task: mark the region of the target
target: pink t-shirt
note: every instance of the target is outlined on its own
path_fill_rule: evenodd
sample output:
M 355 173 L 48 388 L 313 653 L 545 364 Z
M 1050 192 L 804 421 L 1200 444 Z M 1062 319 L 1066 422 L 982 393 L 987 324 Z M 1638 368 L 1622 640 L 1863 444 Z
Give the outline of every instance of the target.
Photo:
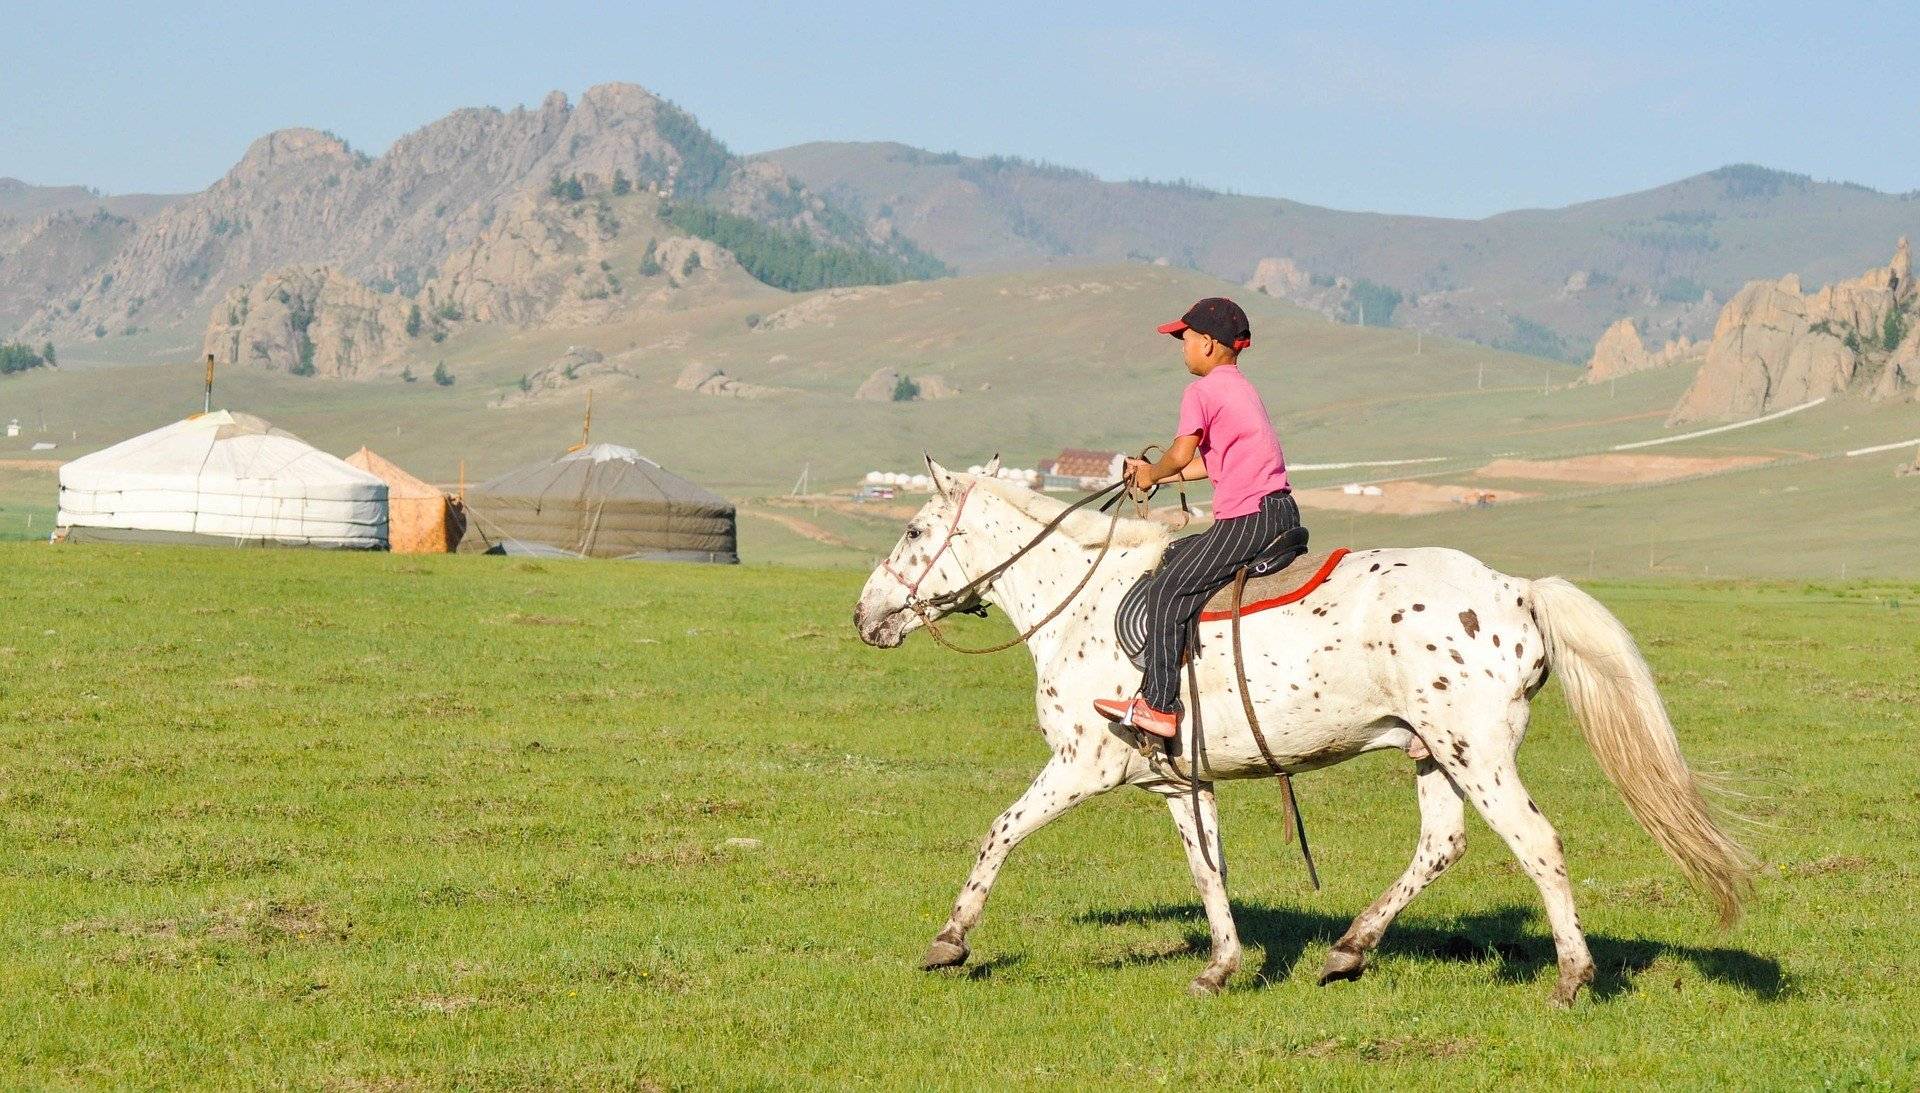
M 1290 488 L 1284 456 L 1269 417 L 1258 392 L 1235 365 L 1221 365 L 1191 383 L 1183 394 L 1177 436 L 1200 435 L 1199 451 L 1214 486 L 1215 519 L 1228 519 L 1257 512 L 1264 497 L 1278 490 Z

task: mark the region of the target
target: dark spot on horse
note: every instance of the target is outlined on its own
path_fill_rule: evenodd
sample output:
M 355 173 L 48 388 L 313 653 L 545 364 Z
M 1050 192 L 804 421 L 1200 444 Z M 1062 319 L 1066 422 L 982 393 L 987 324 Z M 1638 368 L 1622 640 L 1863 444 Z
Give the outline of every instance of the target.
M 1374 572 L 1378 571 L 1381 567 L 1379 563 L 1374 563 L 1370 568 L 1369 572 Z
M 1492 644 L 1497 648 L 1501 646 L 1501 637 L 1497 634 L 1493 634 L 1491 637 Z
M 1523 654 L 1524 647 L 1523 643 L 1516 643 L 1513 649 L 1513 654 L 1516 659 L 1520 659 Z
M 1444 690 L 1448 689 L 1449 685 L 1445 677 L 1437 678 L 1432 685 L 1435 690 Z
M 1400 612 L 1395 612 L 1389 620 L 1393 623 L 1398 623 L 1402 621 L 1404 615 Z
M 1450 649 L 1449 652 L 1452 660 L 1457 664 L 1464 664 L 1464 659 L 1457 649 Z
M 1469 638 L 1475 637 L 1479 629 L 1479 621 L 1476 614 L 1471 608 L 1460 613 L 1459 619 L 1466 634 Z
M 1425 610 L 1425 605 L 1420 603 L 1416 603 L 1412 605 L 1412 609 L 1417 612 L 1421 612 Z

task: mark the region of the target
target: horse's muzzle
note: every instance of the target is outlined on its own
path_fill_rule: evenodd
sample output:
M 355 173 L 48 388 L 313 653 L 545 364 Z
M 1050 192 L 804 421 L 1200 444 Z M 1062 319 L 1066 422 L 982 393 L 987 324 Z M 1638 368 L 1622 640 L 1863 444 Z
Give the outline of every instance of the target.
M 906 624 L 910 614 L 903 608 L 876 614 L 870 614 L 863 603 L 854 608 L 853 619 L 857 631 L 862 641 L 875 648 L 895 648 L 903 643 L 906 633 Z

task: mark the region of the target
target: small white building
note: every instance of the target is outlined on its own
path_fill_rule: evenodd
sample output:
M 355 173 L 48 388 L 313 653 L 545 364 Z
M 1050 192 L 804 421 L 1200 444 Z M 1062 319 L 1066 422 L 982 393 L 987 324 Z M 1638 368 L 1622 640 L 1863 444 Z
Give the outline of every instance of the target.
M 13 419 L 7 424 L 6 435 L 9 438 L 19 437 L 21 430 L 18 419 Z

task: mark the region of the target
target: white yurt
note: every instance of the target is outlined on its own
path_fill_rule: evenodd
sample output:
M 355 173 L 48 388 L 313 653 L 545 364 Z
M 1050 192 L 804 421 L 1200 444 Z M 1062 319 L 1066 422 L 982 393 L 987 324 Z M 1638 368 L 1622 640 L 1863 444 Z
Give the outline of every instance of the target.
M 221 411 L 187 418 L 71 462 L 61 468 L 56 536 L 69 540 L 384 549 L 388 547 L 388 486 L 381 478 L 322 451 L 252 415 Z

